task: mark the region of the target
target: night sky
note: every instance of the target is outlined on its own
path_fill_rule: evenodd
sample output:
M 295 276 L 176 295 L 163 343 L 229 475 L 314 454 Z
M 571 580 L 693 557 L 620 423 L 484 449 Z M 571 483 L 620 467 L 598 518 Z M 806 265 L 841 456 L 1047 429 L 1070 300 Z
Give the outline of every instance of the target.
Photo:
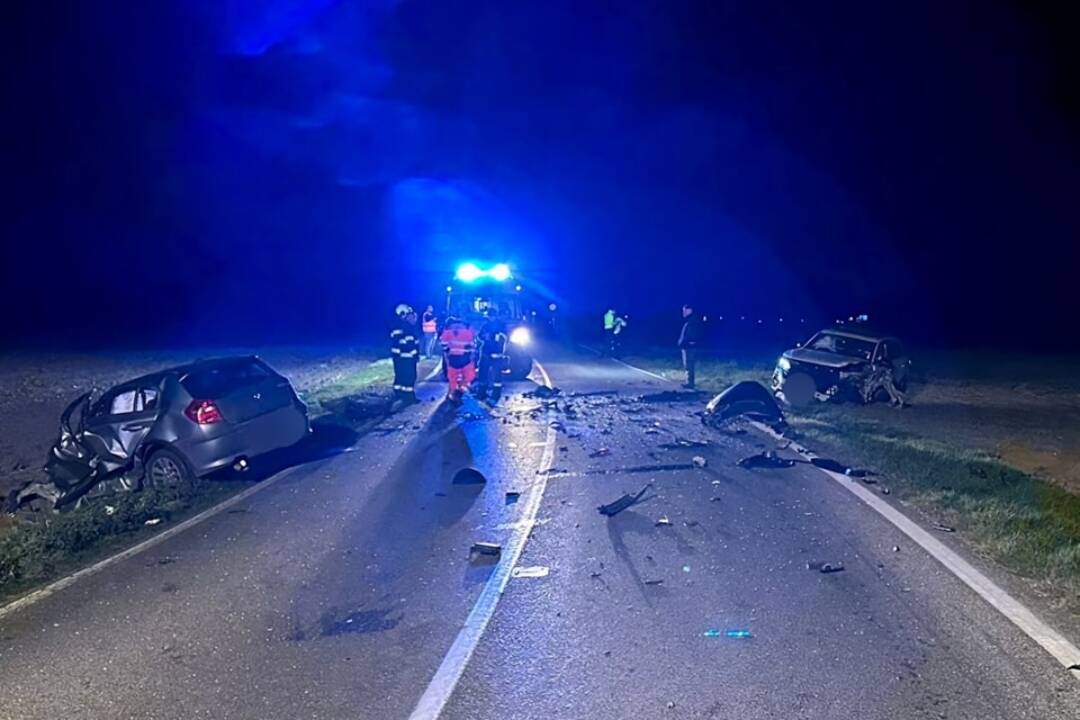
M 717 315 L 825 317 L 867 311 L 912 340 L 1022 348 L 1080 343 L 1076 264 L 1080 258 L 1080 89 L 1075 50 L 1077 18 L 1046 3 L 945 2 L 873 3 L 674 2 L 415 2 L 323 0 L 160 0 L 135 2 L 27 3 L 5 22 L 5 185 L 2 336 L 9 347 L 49 342 L 109 346 L 223 342 L 338 341 L 381 327 L 396 302 L 435 300 L 458 258 L 509 259 L 531 284 L 546 287 L 568 313 L 597 314 L 610 302 L 638 315 L 676 312 L 685 299 Z

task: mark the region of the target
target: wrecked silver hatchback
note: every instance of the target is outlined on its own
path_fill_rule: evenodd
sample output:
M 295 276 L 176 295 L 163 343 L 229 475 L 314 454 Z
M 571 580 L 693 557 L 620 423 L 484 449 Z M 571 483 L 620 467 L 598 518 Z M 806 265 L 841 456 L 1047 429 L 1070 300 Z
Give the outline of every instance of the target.
M 249 356 L 200 361 L 138 378 L 106 390 L 95 399 L 90 392 L 76 398 L 61 415 L 59 436 L 44 464 L 44 476 L 10 492 L 4 508 L 10 513 L 33 501 L 43 501 L 57 511 L 75 508 L 84 498 L 145 487 L 187 489 L 195 479 L 224 468 L 246 469 L 250 458 L 297 444 L 311 432 L 305 407 L 288 381 L 257 357 Z

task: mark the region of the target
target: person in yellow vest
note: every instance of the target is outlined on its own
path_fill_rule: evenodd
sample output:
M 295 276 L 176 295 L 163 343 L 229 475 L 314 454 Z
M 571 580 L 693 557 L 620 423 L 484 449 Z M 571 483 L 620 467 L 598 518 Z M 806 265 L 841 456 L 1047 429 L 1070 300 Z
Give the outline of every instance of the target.
M 428 305 L 422 316 L 423 349 L 425 358 L 430 359 L 433 357 L 438 336 L 437 327 L 437 317 L 432 305 Z

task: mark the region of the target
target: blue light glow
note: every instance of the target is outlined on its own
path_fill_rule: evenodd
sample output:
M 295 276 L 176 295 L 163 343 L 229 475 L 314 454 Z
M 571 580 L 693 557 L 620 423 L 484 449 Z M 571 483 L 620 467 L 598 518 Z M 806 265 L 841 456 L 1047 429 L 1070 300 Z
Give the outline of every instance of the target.
M 485 275 L 485 272 L 479 268 L 475 263 L 467 262 L 459 266 L 456 272 L 456 277 L 463 282 L 470 283 L 474 282 Z
M 511 272 L 509 266 L 503 263 L 500 263 L 491 268 L 487 273 L 495 280 L 501 282 L 508 280 L 511 276 Z

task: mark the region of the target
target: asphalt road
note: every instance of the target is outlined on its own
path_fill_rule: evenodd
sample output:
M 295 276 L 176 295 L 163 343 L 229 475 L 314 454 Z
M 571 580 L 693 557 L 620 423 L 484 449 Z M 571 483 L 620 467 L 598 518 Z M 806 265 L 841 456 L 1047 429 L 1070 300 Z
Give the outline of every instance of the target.
M 918 547 L 823 474 L 809 467 L 751 471 L 735 467 L 735 460 L 775 443 L 755 434 L 724 434 L 702 427 L 691 402 L 639 402 L 631 398 L 672 389 L 631 369 L 589 356 L 553 354 L 541 359 L 552 380 L 569 397 L 552 408 L 522 394 L 536 386 L 519 383 L 494 410 L 470 400 L 460 410 L 430 401 L 410 408 L 339 455 L 288 469 L 264 490 L 193 528 L 0 620 L 0 718 L 409 718 L 422 697 L 442 697 L 440 717 L 461 720 L 520 718 L 823 718 L 1080 719 L 1080 683 Z M 510 577 L 501 596 L 489 588 L 509 566 L 470 561 L 468 550 L 476 540 L 504 543 L 503 565 L 512 560 L 511 547 L 528 534 L 518 567 L 548 567 L 546 577 Z M 481 598 L 499 600 L 465 664 L 443 663 L 476 605 Z M 595 507 L 652 482 L 656 496 L 608 520 Z M 452 485 L 453 473 L 470 464 L 489 478 L 479 488 Z M 841 561 L 846 569 L 827 575 L 807 568 L 807 563 Z M 445 387 L 431 383 L 421 393 L 435 399 Z M 750 637 L 727 637 L 728 630 L 748 631 Z M 685 448 L 676 439 L 708 443 Z M 535 510 L 537 523 L 521 524 Z

